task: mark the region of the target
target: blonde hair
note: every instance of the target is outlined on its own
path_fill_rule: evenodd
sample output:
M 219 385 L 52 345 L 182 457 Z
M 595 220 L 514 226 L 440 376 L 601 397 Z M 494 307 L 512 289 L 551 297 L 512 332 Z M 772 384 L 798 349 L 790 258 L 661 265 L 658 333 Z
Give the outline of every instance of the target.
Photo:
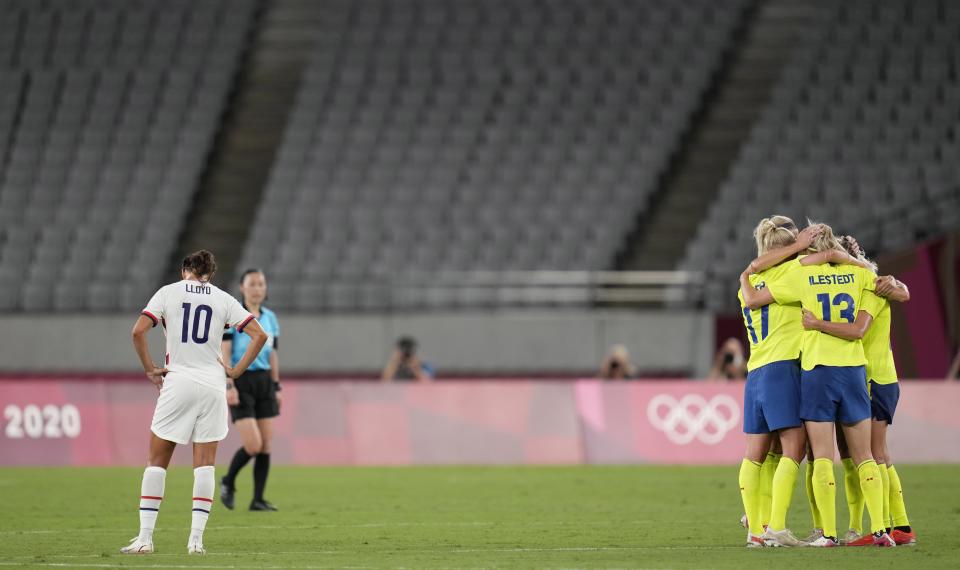
M 852 236 L 847 235 L 838 239 L 841 246 L 848 254 L 869 265 L 874 274 L 878 273 L 878 266 L 876 262 L 867 258 L 858 243 L 856 247 L 853 246 L 856 242 Z
M 773 215 L 760 221 L 754 230 L 753 235 L 756 241 L 758 256 L 763 254 L 771 250 L 791 245 L 796 241 L 798 231 L 792 219 L 788 217 L 780 215 Z
M 822 229 L 821 233 L 814 240 L 809 247 L 809 251 L 814 253 L 819 252 L 826 251 L 831 249 L 846 252 L 845 248 L 841 244 L 839 240 L 835 235 L 832 228 L 828 225 L 824 224 L 819 224 Z M 808 219 L 808 225 L 814 225 L 818 223 Z

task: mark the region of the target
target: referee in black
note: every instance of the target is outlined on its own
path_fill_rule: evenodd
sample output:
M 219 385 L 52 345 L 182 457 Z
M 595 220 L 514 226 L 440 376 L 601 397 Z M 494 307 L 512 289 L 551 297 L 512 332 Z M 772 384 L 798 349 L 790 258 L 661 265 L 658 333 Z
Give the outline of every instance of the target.
M 240 286 L 244 307 L 255 316 L 268 337 L 260 353 L 244 374 L 235 380 L 227 379 L 227 399 L 234 424 L 241 437 L 243 445 L 234 455 L 228 473 L 221 479 L 221 500 L 228 509 L 233 509 L 235 502 L 235 481 L 238 474 L 251 458 L 255 458 L 253 473 L 254 482 L 253 497 L 249 510 L 254 511 L 276 511 L 276 507 L 263 498 L 270 467 L 270 455 L 274 418 L 279 415 L 281 401 L 278 353 L 279 324 L 274 312 L 263 306 L 267 291 L 266 277 L 259 269 L 248 269 L 242 274 Z M 224 334 L 222 347 L 223 359 L 234 365 L 243 354 L 251 340 L 249 336 L 231 329 Z

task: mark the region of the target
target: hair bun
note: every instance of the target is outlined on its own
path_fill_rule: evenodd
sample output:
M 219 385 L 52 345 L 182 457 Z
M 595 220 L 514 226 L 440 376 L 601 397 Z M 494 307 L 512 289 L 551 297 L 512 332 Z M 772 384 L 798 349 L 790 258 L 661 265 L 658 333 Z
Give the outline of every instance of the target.
M 216 271 L 217 265 L 214 255 L 209 250 L 200 250 L 186 256 L 183 260 L 181 269 L 189 271 L 199 278 L 204 278 L 208 281 Z

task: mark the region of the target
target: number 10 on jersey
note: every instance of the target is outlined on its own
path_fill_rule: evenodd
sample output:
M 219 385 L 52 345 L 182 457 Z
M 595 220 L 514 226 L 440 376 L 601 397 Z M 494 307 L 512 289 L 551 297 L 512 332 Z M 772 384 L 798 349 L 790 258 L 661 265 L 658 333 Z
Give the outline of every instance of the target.
M 205 344 L 209 338 L 209 333 L 212 317 L 212 309 L 209 305 L 199 304 L 193 312 L 193 322 L 192 331 L 190 325 L 192 303 L 182 303 L 183 312 L 181 340 L 185 344 L 191 340 L 197 344 Z

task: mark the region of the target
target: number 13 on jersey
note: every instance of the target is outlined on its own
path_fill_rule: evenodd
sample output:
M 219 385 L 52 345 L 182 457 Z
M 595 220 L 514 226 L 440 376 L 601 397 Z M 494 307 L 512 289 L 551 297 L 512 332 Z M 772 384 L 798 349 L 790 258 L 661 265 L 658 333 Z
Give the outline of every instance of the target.
M 839 318 L 850 323 L 854 323 L 856 318 L 855 301 L 848 293 L 841 293 L 834 296 L 832 301 L 829 294 L 825 293 L 817 294 L 817 301 L 821 304 L 822 312 L 822 320 L 827 321 L 831 321 L 831 305 L 840 307 Z

